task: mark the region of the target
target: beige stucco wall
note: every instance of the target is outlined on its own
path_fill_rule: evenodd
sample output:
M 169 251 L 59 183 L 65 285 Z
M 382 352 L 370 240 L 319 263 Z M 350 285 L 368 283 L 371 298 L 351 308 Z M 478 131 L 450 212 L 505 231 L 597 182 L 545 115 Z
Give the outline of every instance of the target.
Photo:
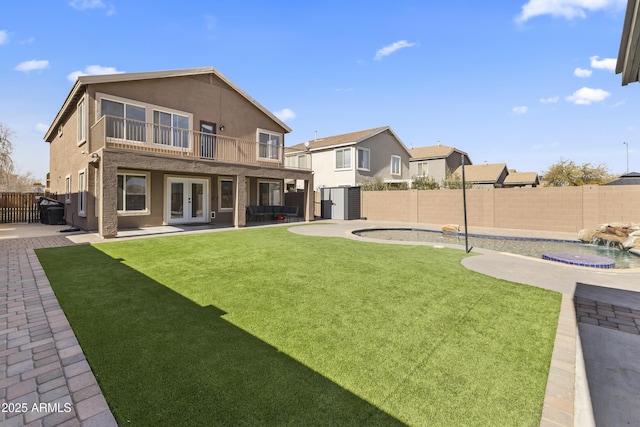
M 469 226 L 551 231 L 576 232 L 584 228 L 593 228 L 601 223 L 622 222 L 640 222 L 640 186 L 624 186 L 545 187 L 529 188 L 488 188 L 467 190 L 467 214 Z M 370 220 L 410 222 L 434 224 L 464 223 L 462 190 L 410 190 L 400 191 L 362 192 L 362 216 Z

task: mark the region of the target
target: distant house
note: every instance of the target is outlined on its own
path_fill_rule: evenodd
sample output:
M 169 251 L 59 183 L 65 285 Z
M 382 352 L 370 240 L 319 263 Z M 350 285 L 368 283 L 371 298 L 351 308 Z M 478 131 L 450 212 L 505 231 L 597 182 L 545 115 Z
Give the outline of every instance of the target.
M 466 183 L 470 184 L 475 188 L 492 187 L 499 188 L 503 187 L 505 179 L 510 174 L 505 163 L 488 164 L 484 164 L 465 166 L 465 179 Z M 462 165 L 453 174 L 462 177 Z
M 538 173 L 534 172 L 520 172 L 510 171 L 509 175 L 504 179 L 503 183 L 503 187 L 507 188 L 520 187 L 536 187 L 540 185 Z
M 636 172 L 632 172 L 627 174 L 622 175 L 617 179 L 608 183 L 603 185 L 640 185 L 640 173 Z
M 410 160 L 410 177 L 427 176 L 439 183 L 445 179 L 448 171 L 454 172 L 462 163 L 463 156 L 466 165 L 471 165 L 472 163 L 467 153 L 456 148 L 439 144 L 438 145 L 412 148 L 410 150 L 412 156 Z
M 410 152 L 389 126 L 381 127 L 314 139 L 288 148 L 286 155 L 286 166 L 293 168 L 305 168 L 310 167 L 314 173 L 315 188 L 346 186 L 356 186 L 379 179 L 387 183 L 410 182 L 409 166 Z

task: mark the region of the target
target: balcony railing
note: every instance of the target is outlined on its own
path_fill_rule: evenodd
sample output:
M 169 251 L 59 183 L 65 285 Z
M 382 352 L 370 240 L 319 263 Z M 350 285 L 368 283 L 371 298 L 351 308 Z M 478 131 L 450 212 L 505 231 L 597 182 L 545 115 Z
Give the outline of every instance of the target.
M 103 116 L 91 127 L 89 151 L 94 151 L 102 147 L 145 152 L 166 155 L 240 164 L 261 165 L 299 169 L 309 169 L 307 161 L 292 161 L 285 158 L 283 150 L 288 149 L 279 145 L 263 143 L 214 134 L 198 132 L 188 129 L 179 128 L 111 116 Z

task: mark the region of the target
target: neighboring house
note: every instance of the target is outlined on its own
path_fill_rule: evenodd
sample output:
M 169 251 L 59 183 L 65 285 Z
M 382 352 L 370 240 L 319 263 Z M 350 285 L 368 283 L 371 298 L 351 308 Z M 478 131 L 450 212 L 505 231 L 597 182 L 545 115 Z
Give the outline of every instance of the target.
M 509 174 L 509 172 L 505 163 L 489 164 L 485 163 L 485 164 L 465 166 L 465 182 L 472 185 L 475 188 L 492 187 L 499 188 L 503 187 L 504 181 Z M 462 177 L 462 165 L 453 174 Z
M 67 97 L 45 136 L 50 145 L 50 188 L 65 205 L 66 221 L 86 230 L 98 230 L 103 238 L 115 237 L 119 229 L 170 224 L 222 222 L 241 227 L 246 223 L 246 205 L 283 205 L 284 179 L 300 179 L 308 190 L 313 188 L 313 177 L 310 171 L 284 167 L 284 137 L 291 129 L 214 68 L 206 67 L 179 70 L 79 77 Z M 313 194 L 307 190 L 305 201 L 306 220 L 312 219 Z
M 520 187 L 536 187 L 540 185 L 539 175 L 535 172 L 522 172 L 510 171 L 508 175 L 503 182 L 503 187 L 507 188 Z
M 636 172 L 631 172 L 626 174 L 622 175 L 617 179 L 612 181 L 603 185 L 640 185 L 640 173 Z
M 639 81 L 640 57 L 640 23 L 638 19 L 640 15 L 639 0 L 628 0 L 619 50 L 615 72 L 622 75 L 622 86 Z
M 358 186 L 363 183 L 374 181 L 378 178 L 387 183 L 410 182 L 409 167 L 410 152 L 389 126 L 376 128 L 316 139 L 298 144 L 290 148 L 286 155 L 288 165 L 302 167 L 312 167 L 314 175 L 315 188 L 345 186 Z M 308 161 L 306 154 L 311 155 Z
M 414 148 L 410 149 L 412 157 L 410 160 L 410 177 L 426 176 L 430 177 L 438 183 L 442 183 L 447 176 L 448 171 L 454 172 L 462 163 L 463 156 L 465 165 L 471 165 L 472 163 L 467 153 L 453 147 L 438 144 L 438 145 Z

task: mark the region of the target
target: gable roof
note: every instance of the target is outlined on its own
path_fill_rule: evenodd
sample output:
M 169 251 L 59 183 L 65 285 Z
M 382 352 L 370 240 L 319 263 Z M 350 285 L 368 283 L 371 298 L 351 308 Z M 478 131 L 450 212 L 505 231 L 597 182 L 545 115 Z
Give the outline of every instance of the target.
M 477 183 L 497 183 L 501 175 L 506 169 L 506 163 L 497 163 L 495 164 L 465 165 L 465 181 Z M 455 170 L 454 174 L 462 175 L 462 165 Z
M 308 144 L 308 150 L 313 151 L 342 146 L 354 145 L 387 131 L 394 137 L 406 152 L 411 156 L 410 152 L 389 126 L 385 126 L 375 128 L 363 130 L 342 134 L 326 137 L 319 138 L 311 140 L 291 146 L 289 153 L 293 151 L 305 151 L 307 148 L 305 144 Z
M 508 176 L 505 178 L 504 183 L 506 185 L 539 185 L 539 180 L 538 173 L 534 172 L 510 172 Z
M 79 76 L 76 81 L 45 135 L 45 141 L 49 141 L 54 134 L 54 131 L 63 118 L 66 117 L 84 93 L 84 89 L 87 85 L 94 84 L 156 79 L 176 77 L 197 76 L 212 74 L 223 82 L 272 119 L 287 132 L 291 132 L 291 129 L 283 122 L 216 69 L 210 66 L 206 67 L 146 72 L 110 74 L 90 76 Z
M 456 148 L 444 145 L 438 144 L 439 145 L 427 146 L 423 147 L 411 148 L 410 150 L 412 157 L 411 161 L 420 160 L 437 159 L 446 158 L 455 152 L 465 155 L 468 160 L 469 158 L 467 153 Z

